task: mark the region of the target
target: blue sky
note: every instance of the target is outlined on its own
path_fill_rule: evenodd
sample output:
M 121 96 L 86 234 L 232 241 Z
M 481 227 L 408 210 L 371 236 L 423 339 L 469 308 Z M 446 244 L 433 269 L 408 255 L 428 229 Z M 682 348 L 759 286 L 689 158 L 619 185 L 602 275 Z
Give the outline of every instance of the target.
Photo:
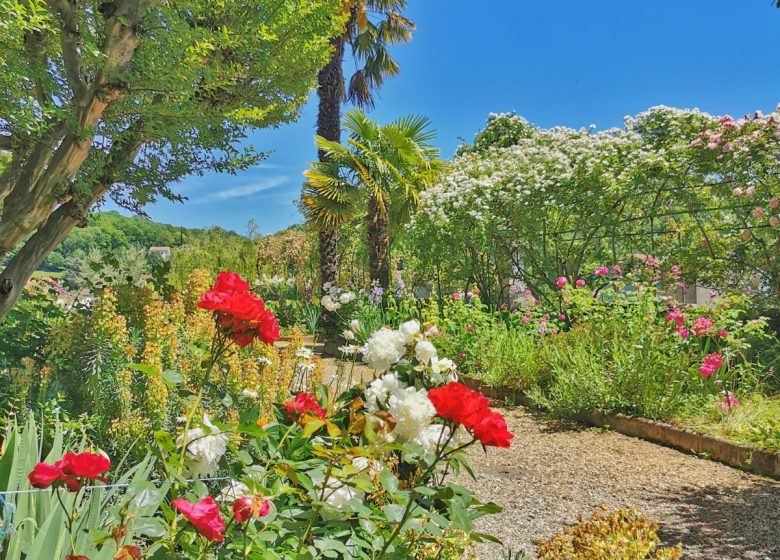
M 538 0 L 409 0 L 409 14 L 419 28 L 412 42 L 395 50 L 402 74 L 386 83 L 370 116 L 384 122 L 409 113 L 427 114 L 438 133 L 438 145 L 448 158 L 463 139 L 470 141 L 491 112 L 515 111 L 539 126 L 567 125 L 575 128 L 594 124 L 600 129 L 621 125 L 623 117 L 659 104 L 698 108 L 716 114 L 740 115 L 759 109 L 769 112 L 780 100 L 780 11 L 768 0 Z M 317 103 L 312 99 L 304 109 L 298 122 L 278 129 L 254 132 L 249 142 L 260 150 L 274 152 L 262 165 L 235 176 L 216 175 L 188 178 L 175 188 L 190 199 L 181 205 L 164 202 L 147 208 L 153 220 L 195 228 L 216 225 L 242 232 L 251 218 L 266 234 L 302 220 L 295 208 L 306 164 L 316 157 L 313 141 Z

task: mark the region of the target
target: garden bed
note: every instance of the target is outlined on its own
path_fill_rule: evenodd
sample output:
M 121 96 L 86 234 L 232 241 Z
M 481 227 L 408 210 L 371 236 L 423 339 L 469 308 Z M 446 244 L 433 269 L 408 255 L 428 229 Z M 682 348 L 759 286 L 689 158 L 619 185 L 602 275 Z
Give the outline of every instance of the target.
M 622 434 L 643 439 L 690 453 L 760 475 L 780 479 L 780 454 L 756 448 L 717 437 L 703 434 L 681 428 L 667 423 L 629 416 L 617 413 L 586 412 L 572 415 L 570 419 L 589 425 L 612 429 Z M 509 387 L 499 386 L 489 386 L 476 379 L 464 377 L 463 382 L 493 399 L 511 402 L 532 408 L 539 408 L 523 391 Z

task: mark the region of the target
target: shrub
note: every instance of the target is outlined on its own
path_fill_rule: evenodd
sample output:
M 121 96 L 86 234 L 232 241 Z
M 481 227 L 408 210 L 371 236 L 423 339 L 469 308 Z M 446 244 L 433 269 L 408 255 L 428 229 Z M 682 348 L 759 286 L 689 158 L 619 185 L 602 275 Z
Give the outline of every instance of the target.
M 659 548 L 660 540 L 657 535 L 658 523 L 648 520 L 642 513 L 632 509 L 624 509 L 608 512 L 603 508 L 586 519 L 579 517 L 576 525 L 564 529 L 549 539 L 537 543 L 537 550 L 540 560 L 613 560 L 618 558 L 622 560 L 679 560 L 682 556 L 682 545 L 671 548 Z

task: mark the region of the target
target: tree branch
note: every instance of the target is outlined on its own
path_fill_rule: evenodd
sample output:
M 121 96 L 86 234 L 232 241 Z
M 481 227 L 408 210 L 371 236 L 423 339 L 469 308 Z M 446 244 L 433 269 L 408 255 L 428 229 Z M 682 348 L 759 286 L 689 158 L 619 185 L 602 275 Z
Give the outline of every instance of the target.
M 88 85 L 84 77 L 81 62 L 82 42 L 77 20 L 78 16 L 74 11 L 74 6 L 70 0 L 47 0 L 48 7 L 60 18 L 61 26 L 60 41 L 65 72 L 77 105 L 83 105 L 87 102 L 88 92 Z

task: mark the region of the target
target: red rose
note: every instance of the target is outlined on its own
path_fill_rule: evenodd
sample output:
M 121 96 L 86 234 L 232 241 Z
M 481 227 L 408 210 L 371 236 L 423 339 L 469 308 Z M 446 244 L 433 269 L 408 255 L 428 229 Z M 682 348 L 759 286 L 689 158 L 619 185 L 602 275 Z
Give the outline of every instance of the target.
M 75 477 L 91 480 L 100 480 L 106 483 L 106 479 L 101 475 L 110 469 L 111 464 L 109 459 L 103 455 L 90 453 L 87 452 L 78 454 L 72 453 L 66 453 L 61 460 L 54 465 L 59 467 L 65 475 Z
M 238 345 L 242 347 L 250 344 L 258 337 L 267 344 L 273 344 L 280 336 L 279 329 L 275 316 L 265 308 L 263 300 L 249 291 L 249 285 L 236 274 L 231 272 L 224 272 L 218 275 L 217 281 L 213 287 L 202 295 L 198 306 L 203 309 L 209 310 L 215 313 L 219 327 Z
M 320 407 L 315 397 L 308 393 L 300 392 L 294 399 L 286 402 L 284 406 L 291 421 L 296 421 L 301 417 L 307 414 L 311 414 L 323 420 L 326 418 L 326 411 Z
M 443 387 L 429 390 L 428 397 L 436 409 L 438 415 L 462 425 L 468 429 L 473 429 L 479 420 L 489 409 L 489 400 L 483 395 L 458 382 L 451 382 Z
M 506 422 L 503 416 L 499 413 L 490 410 L 488 414 L 484 415 L 474 427 L 474 436 L 481 441 L 484 446 L 494 446 L 504 448 L 509 448 L 511 439 L 515 436 L 508 431 Z
M 235 501 L 232 507 L 234 518 L 237 524 L 243 523 L 251 517 L 259 517 L 266 516 L 270 510 L 270 502 L 262 498 L 262 495 L 251 497 L 245 496 Z
M 57 466 L 44 463 L 38 463 L 28 475 L 28 479 L 33 487 L 41 489 L 44 489 L 61 480 L 64 474 L 61 469 Z
M 89 560 L 89 558 L 83 555 L 69 555 L 65 557 L 65 560 Z
M 229 291 L 242 292 L 247 292 L 249 289 L 249 284 L 245 281 L 235 272 L 228 271 L 226 272 L 220 272 L 217 277 L 213 290 L 223 292 Z
M 266 311 L 262 321 L 257 330 L 260 338 L 266 344 L 270 345 L 280 338 L 280 329 L 276 317 L 270 312 Z
M 210 495 L 194 504 L 184 499 L 177 499 L 173 500 L 172 505 L 185 516 L 201 535 L 210 541 L 215 540 L 218 542 L 223 542 L 223 534 L 226 528 L 225 522 L 220 512 L 219 507 Z
M 232 509 L 235 520 L 237 524 L 241 524 L 248 520 L 252 515 L 252 500 L 249 496 L 244 496 L 233 503 Z

